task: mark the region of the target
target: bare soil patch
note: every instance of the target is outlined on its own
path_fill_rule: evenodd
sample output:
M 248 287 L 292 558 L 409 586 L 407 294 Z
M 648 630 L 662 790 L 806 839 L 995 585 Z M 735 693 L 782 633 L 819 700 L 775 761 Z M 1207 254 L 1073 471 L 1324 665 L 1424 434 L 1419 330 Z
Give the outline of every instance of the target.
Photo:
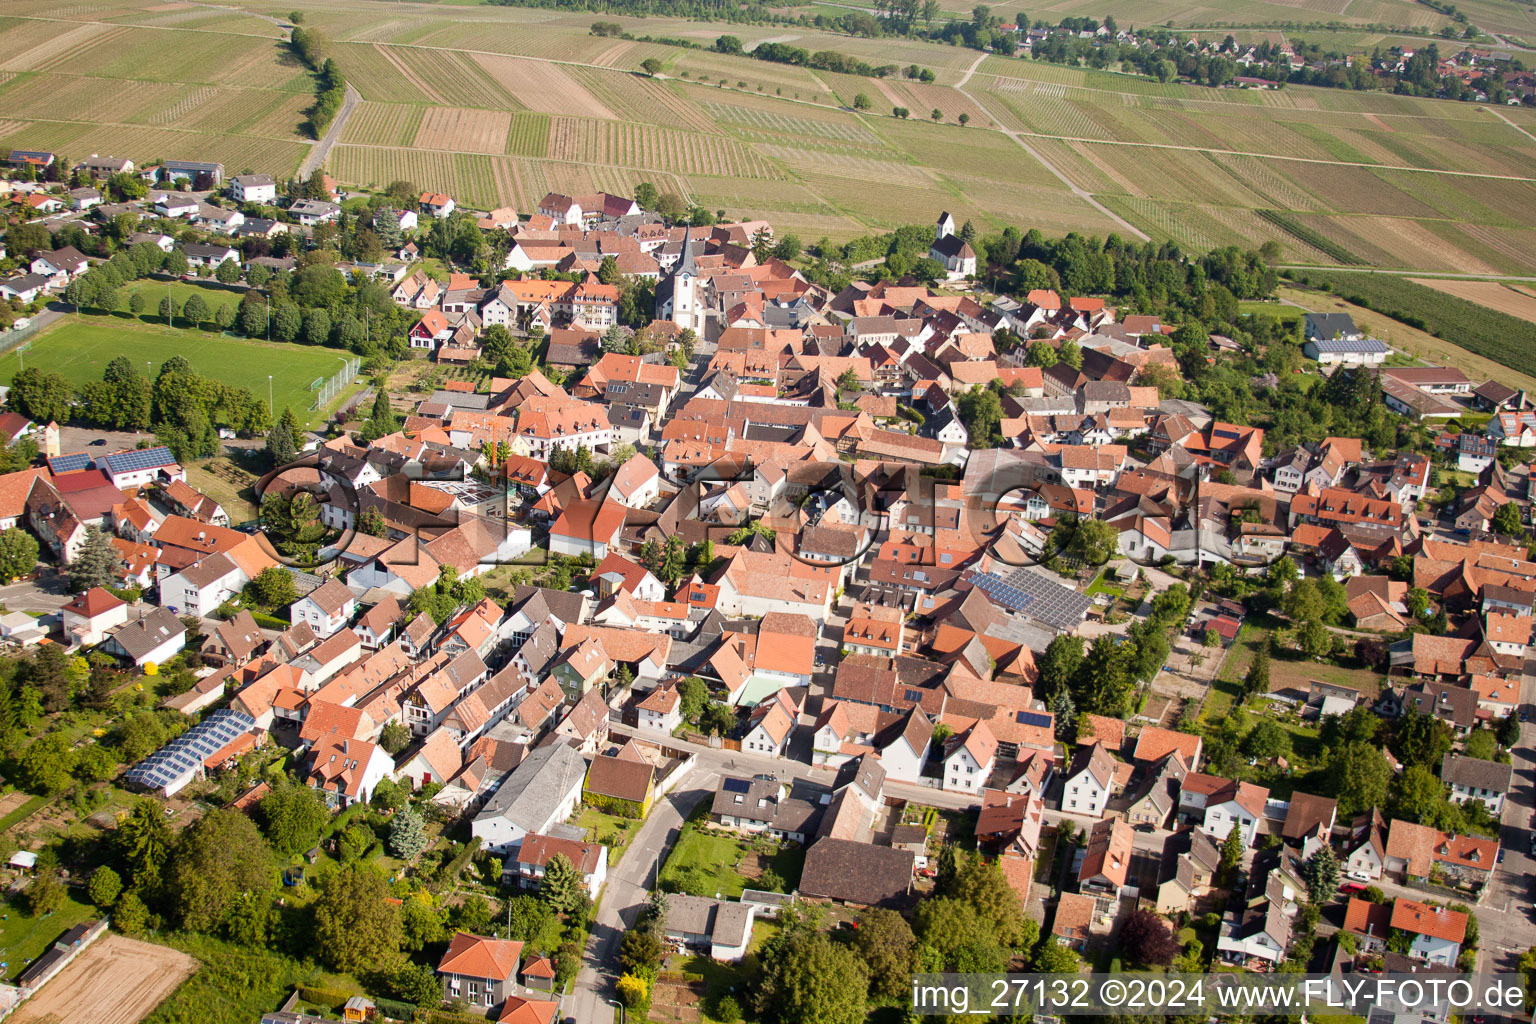
M 196 959 L 170 948 L 108 934 L 86 949 L 11 1018 L 13 1024 L 51 1024 L 55 1021 L 89 1021 L 93 1024 L 136 1024 L 198 968 Z
M 423 118 L 415 139 L 415 146 L 420 149 L 463 152 L 500 153 L 504 150 L 512 116 L 510 112 L 437 107 L 429 109 Z
M 476 53 L 471 55 L 492 77 L 518 101 L 531 110 L 544 113 L 615 119 L 616 115 L 561 67 L 553 63 L 509 56 Z

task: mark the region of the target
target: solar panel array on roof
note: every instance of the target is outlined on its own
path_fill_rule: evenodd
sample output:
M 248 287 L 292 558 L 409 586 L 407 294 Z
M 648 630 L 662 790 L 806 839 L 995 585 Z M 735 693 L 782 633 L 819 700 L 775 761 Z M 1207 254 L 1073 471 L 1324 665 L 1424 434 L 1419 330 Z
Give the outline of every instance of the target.
M 1001 578 L 991 573 L 970 572 L 970 581 L 995 601 L 1009 609 L 1050 626 L 1065 629 L 1080 623 L 1093 603 L 1090 599 L 1031 570 L 1020 568 Z
M 1016 713 L 1016 721 L 1020 724 L 1035 727 L 1049 727 L 1054 723 L 1051 715 L 1035 712 L 1021 711 Z
M 154 468 L 176 463 L 176 459 L 167 447 L 157 446 L 145 449 L 127 451 L 105 456 L 103 460 L 110 473 L 121 473 Z
M 735 793 L 747 793 L 750 789 L 750 783 L 746 780 L 731 778 L 726 778 L 723 783 L 723 787 L 725 791 Z
M 1312 341 L 1320 353 L 1376 353 L 1389 351 L 1388 346 L 1380 340 L 1375 338 L 1366 338 L 1354 341 L 1344 339 L 1325 338 Z
M 92 457 L 89 453 L 82 452 L 50 457 L 47 461 L 50 471 L 55 475 L 87 468 L 92 464 Z
M 255 727 L 255 721 L 251 716 L 228 709 L 220 709 L 133 767 L 124 775 L 127 781 L 151 789 L 164 788 L 195 769 L 208 757 Z

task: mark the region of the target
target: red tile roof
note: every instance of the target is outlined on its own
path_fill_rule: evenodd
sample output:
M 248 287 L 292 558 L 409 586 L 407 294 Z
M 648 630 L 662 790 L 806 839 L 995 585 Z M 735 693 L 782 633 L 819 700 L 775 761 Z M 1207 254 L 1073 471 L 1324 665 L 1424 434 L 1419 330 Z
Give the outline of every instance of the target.
M 460 932 L 454 935 L 449 947 L 438 964 L 437 973 L 456 974 L 467 977 L 503 980 L 515 977 L 523 943 L 519 941 L 496 939 Z

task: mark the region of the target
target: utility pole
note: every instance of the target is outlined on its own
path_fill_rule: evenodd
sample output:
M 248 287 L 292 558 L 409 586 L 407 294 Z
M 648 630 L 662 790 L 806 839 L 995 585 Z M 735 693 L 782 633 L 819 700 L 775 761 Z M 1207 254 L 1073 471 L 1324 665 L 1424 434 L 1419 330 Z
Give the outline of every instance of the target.
M 273 375 L 269 375 L 269 419 L 276 415 L 275 414 L 273 399 Z

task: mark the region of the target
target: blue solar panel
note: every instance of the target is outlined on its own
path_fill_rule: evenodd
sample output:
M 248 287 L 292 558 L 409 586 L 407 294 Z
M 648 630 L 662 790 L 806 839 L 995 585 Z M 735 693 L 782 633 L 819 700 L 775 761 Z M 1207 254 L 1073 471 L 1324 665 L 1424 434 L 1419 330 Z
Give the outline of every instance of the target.
M 1041 713 L 1022 711 L 1016 713 L 1016 719 L 1019 724 L 1037 727 L 1048 727 L 1053 723 L 1050 715 Z
M 740 779 L 728 778 L 724 780 L 723 787 L 727 792 L 738 793 L 747 793 L 750 789 L 750 782 Z
M 152 788 L 164 787 L 189 771 L 193 770 L 209 756 L 255 726 L 255 721 L 251 716 L 228 709 L 221 709 L 146 758 L 125 774 L 127 779 L 141 785 Z
M 120 473 L 155 468 L 177 462 L 169 449 L 163 446 L 158 446 L 146 449 L 122 452 L 107 456 L 103 459 L 111 473 Z
M 92 464 L 91 454 L 82 452 L 51 457 L 47 460 L 51 473 L 60 474 L 87 468 Z

